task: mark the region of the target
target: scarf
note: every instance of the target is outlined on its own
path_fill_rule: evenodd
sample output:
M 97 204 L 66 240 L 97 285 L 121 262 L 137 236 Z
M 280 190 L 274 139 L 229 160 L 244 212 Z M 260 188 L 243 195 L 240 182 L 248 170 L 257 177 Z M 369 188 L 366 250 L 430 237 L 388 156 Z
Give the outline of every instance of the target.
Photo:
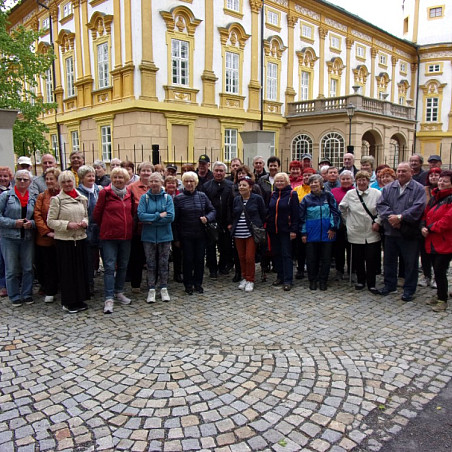
M 14 187 L 15 193 L 17 196 L 21 204 L 22 209 L 23 208 L 27 206 L 29 199 L 29 193 L 28 189 L 24 195 L 22 195 L 17 189 L 17 187 Z
M 79 196 L 78 192 L 74 189 L 73 189 L 69 192 L 63 192 L 67 195 L 73 198 L 74 199 L 75 199 Z
M 122 189 L 120 189 L 116 187 L 112 184 L 111 185 L 111 190 L 121 199 L 123 199 L 125 196 L 127 192 L 127 188 L 125 187 Z

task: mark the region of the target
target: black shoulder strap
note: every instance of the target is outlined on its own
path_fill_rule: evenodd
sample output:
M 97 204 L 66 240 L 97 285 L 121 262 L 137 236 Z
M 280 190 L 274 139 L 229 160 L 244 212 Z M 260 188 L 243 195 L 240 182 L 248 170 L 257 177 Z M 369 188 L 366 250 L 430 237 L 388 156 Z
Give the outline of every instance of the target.
M 363 207 L 367 213 L 371 218 L 373 223 L 375 222 L 376 216 L 371 213 L 367 207 L 362 197 L 359 193 L 358 189 L 356 189 L 356 192 L 359 199 Z

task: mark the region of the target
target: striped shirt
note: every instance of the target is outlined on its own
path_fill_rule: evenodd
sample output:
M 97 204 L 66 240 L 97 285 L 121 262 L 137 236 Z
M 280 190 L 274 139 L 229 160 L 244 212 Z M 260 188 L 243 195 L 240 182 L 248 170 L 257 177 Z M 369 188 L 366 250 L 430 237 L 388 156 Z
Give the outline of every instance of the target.
M 245 213 L 242 211 L 235 230 L 234 237 L 236 238 L 245 239 L 251 237 L 252 235 L 247 225 Z M 243 200 L 243 205 L 245 209 L 246 205 L 246 204 L 248 200 Z

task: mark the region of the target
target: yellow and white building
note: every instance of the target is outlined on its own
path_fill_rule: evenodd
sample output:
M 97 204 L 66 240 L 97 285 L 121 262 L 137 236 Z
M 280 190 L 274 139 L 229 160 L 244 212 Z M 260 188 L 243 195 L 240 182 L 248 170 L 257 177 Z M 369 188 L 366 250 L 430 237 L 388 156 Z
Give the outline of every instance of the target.
M 25 0 L 10 13 L 11 26 L 21 24 L 38 29 L 52 29 L 55 52 L 55 87 L 50 72 L 39 82 L 39 94 L 50 100 L 54 95 L 59 108 L 43 117 L 51 129 L 49 140 L 56 149 L 58 123 L 66 154 L 75 149 L 84 150 L 87 162 L 100 158 L 107 161 L 114 157 L 138 161 L 149 159 L 152 145 L 159 144 L 163 162 L 196 161 L 199 154 L 207 152 L 215 159 L 227 160 L 242 155 L 241 131 L 263 130 L 275 132 L 274 152 L 286 162 L 312 152 L 315 161 L 326 156 L 339 165 L 349 143 L 354 146 L 356 156 L 373 153 L 378 163 L 395 163 L 413 152 L 414 147 L 426 155 L 442 152 L 447 164 L 451 139 L 451 29 L 447 27 L 452 9 L 426 0 L 406 0 L 406 40 L 397 38 L 342 9 L 323 1 L 295 0 L 114 0 L 50 0 L 44 1 Z M 422 38 L 424 29 L 444 30 L 440 44 L 431 44 L 438 34 Z M 51 44 L 49 32 L 37 44 L 38 51 L 46 52 Z M 346 106 L 354 105 L 353 116 L 348 117 Z M 429 17 L 433 7 L 443 9 Z

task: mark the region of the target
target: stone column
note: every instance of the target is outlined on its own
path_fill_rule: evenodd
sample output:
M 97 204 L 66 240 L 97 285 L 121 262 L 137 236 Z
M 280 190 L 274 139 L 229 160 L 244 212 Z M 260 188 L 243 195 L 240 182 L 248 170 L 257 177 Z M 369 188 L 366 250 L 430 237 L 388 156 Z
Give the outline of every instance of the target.
M 371 70 L 370 79 L 371 83 L 370 90 L 370 96 L 372 99 L 375 95 L 375 75 L 376 77 L 375 70 L 375 63 L 376 57 L 378 52 L 376 48 L 372 47 L 371 50 Z
M 351 49 L 354 43 L 354 40 L 350 38 L 346 38 L 346 80 L 345 91 L 345 95 L 347 95 L 351 94 L 350 91 L 350 87 L 351 65 Z
M 249 92 L 248 99 L 248 112 L 260 112 L 260 97 L 261 83 L 259 80 L 259 74 L 260 64 L 264 64 L 260 59 L 260 45 L 261 34 L 259 24 L 259 14 L 262 10 L 262 0 L 249 0 L 251 8 L 252 17 L 251 18 L 251 76 L 248 88 Z

